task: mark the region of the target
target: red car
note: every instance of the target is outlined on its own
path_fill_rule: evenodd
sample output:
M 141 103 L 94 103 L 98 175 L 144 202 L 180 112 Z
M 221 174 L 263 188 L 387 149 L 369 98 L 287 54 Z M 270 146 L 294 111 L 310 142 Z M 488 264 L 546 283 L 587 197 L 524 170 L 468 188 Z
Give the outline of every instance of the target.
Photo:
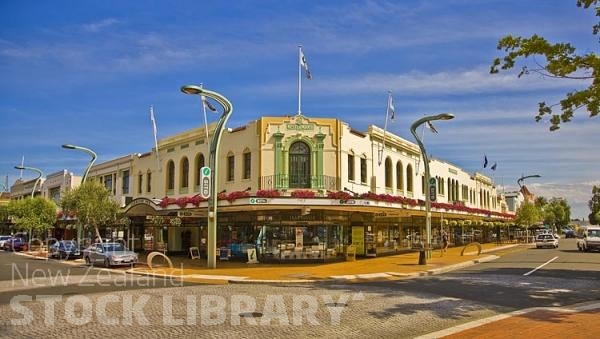
M 27 251 L 28 247 L 28 244 L 21 238 L 12 238 L 10 239 L 5 241 L 3 247 L 4 251 Z

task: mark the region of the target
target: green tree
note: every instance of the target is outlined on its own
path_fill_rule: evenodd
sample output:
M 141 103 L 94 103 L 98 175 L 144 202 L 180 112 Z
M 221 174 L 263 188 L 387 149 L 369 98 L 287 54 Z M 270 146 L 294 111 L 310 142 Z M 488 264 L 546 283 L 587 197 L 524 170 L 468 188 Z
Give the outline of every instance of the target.
M 515 221 L 518 225 L 525 226 L 527 231 L 530 226 L 541 220 L 541 212 L 539 207 L 532 203 L 528 201 L 524 201 L 519 207 L 516 212 L 516 217 Z
M 56 222 L 57 205 L 51 200 L 39 196 L 32 198 L 28 198 L 17 200 L 11 200 L 8 205 L 8 211 L 17 230 L 28 231 L 30 236 L 39 235 L 45 235 L 48 229 L 52 228 Z
M 546 115 L 550 116 L 550 131 L 554 131 L 560 128 L 561 122 L 569 122 L 572 118 L 575 111 L 581 108 L 585 108 L 591 117 L 598 115 L 600 107 L 600 58 L 594 51 L 579 55 L 570 43 L 551 43 L 542 37 L 537 35 L 526 38 L 508 35 L 499 40 L 497 49 L 502 50 L 507 54 L 502 58 L 496 58 L 491 66 L 490 73 L 495 74 L 502 70 L 512 69 L 516 64 L 517 60 L 522 59 L 532 60 L 531 67 L 526 64 L 522 67 L 518 77 L 531 73 L 539 74 L 546 77 L 576 80 L 586 82 L 591 81 L 590 85 L 584 89 L 568 92 L 564 98 L 557 103 L 549 105 L 544 101 L 540 102 L 538 108 L 538 113 L 535 118 L 538 123 Z M 596 6 L 599 0 L 577 0 L 576 5 L 585 9 L 594 8 L 596 17 L 600 17 L 600 6 Z M 597 35 L 600 30 L 600 22 L 592 27 L 592 34 Z M 561 114 L 553 114 L 553 107 L 560 105 Z
M 565 226 L 569 224 L 571 214 L 570 210 L 570 206 L 566 200 L 562 198 L 552 198 L 543 208 L 544 223 L 551 226 L 554 231 L 558 226 Z
M 591 224 L 600 224 L 600 187 L 596 186 L 593 186 L 592 191 L 592 198 L 589 200 L 588 205 L 590 209 L 591 213 L 589 214 L 588 218 Z
M 92 228 L 96 231 L 96 236 L 101 239 L 99 231 L 100 226 L 112 225 L 116 222 L 119 209 L 117 202 L 112 198 L 112 194 L 100 183 L 96 181 L 87 181 L 75 189 L 63 192 L 60 204 L 64 213 L 72 213 L 76 215 L 78 227 L 85 229 Z M 78 233 L 78 238 L 82 235 Z

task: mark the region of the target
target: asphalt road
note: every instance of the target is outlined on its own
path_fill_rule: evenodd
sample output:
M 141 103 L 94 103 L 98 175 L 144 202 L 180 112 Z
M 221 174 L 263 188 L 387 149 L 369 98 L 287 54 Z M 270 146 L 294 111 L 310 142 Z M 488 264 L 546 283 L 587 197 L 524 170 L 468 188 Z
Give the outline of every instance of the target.
M 265 285 L 196 285 L 171 281 L 135 278 L 123 286 L 124 279 L 118 270 L 109 272 L 76 265 L 32 260 L 10 253 L 0 253 L 0 337 L 22 337 L 59 336 L 66 339 L 96 336 L 152 338 L 160 337 L 237 338 L 305 338 L 309 337 L 356 338 L 374 337 L 387 338 L 410 338 L 498 314 L 535 306 L 561 306 L 600 299 L 600 253 L 581 253 L 576 251 L 575 240 L 562 238 L 559 249 L 524 248 L 506 252 L 497 260 L 441 275 L 404 280 L 363 283 L 335 283 L 285 286 Z M 18 268 L 25 279 L 12 280 Z M 69 279 L 56 279 L 57 272 L 65 274 L 69 273 Z

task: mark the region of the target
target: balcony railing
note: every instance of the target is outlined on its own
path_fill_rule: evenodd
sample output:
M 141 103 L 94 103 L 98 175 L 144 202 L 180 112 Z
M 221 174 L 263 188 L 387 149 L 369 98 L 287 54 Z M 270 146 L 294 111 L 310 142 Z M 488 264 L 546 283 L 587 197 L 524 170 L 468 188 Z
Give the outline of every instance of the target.
M 316 176 L 304 177 L 282 174 L 276 174 L 278 175 L 265 176 L 261 177 L 261 185 L 260 189 L 265 190 L 299 188 L 314 189 L 337 190 L 339 186 L 337 177 L 321 175 L 322 176 Z

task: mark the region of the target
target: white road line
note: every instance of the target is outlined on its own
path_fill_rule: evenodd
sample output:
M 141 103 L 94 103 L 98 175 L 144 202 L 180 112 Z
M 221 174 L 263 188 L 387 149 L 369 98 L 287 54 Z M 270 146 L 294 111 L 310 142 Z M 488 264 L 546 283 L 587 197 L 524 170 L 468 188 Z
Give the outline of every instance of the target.
M 543 264 L 528 272 L 522 275 L 527 276 L 536 271 L 540 269 L 548 264 L 552 262 L 558 258 L 558 256 L 556 256 Z

